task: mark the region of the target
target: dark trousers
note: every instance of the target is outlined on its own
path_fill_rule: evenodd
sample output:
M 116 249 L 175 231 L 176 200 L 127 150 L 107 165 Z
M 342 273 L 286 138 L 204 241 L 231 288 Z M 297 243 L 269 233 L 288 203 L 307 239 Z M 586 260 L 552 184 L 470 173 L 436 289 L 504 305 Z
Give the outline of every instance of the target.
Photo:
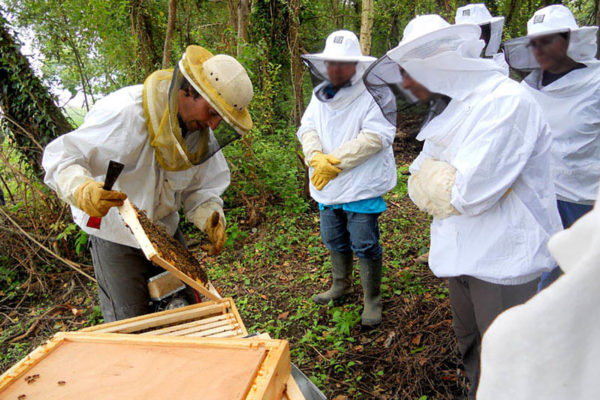
M 563 227 L 567 229 L 581 217 L 592 210 L 593 206 L 591 205 L 585 205 L 567 202 L 561 200 L 557 200 L 558 209 L 561 219 Z M 551 271 L 543 273 L 537 290 L 540 291 L 547 287 L 562 275 L 562 270 L 557 266 Z
M 503 285 L 486 282 L 470 276 L 449 277 L 449 285 L 450 299 L 453 318 L 453 327 L 457 338 L 458 346 L 470 385 L 468 399 L 475 399 L 480 370 L 480 354 L 481 338 L 489 326 L 498 315 L 507 309 L 526 301 L 535 294 L 537 289 L 538 279 L 519 285 Z
M 97 280 L 100 304 L 105 323 L 146 314 L 151 312 L 147 280 L 165 270 L 151 263 L 144 255 L 142 250 L 101 239 L 90 235 L 91 252 L 95 276 Z M 183 234 L 178 229 L 174 236 L 179 241 L 185 245 Z

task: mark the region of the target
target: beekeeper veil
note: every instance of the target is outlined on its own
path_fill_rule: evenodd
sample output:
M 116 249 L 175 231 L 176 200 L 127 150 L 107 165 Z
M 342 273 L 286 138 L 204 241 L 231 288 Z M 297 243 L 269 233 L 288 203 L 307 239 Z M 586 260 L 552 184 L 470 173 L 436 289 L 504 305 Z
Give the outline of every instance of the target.
M 597 35 L 598 27 L 593 26 L 587 27 L 579 27 L 571 11 L 565 5 L 553 5 L 537 10 L 527 24 L 527 36 L 514 39 L 504 43 L 504 48 L 509 65 L 516 70 L 529 71 L 540 68 L 533 54 L 532 49 L 529 44 L 531 39 L 543 36 L 561 33 L 566 34 L 569 42 L 567 52 L 568 57 L 574 61 L 588 65 L 599 62 L 595 58 L 597 51 Z
M 302 55 L 301 58 L 308 68 L 311 75 L 312 82 L 315 89 L 325 82 L 329 82 L 327 71 L 327 62 L 356 62 L 356 72 L 349 83 L 351 85 L 362 84 L 361 80 L 364 73 L 367 68 L 376 58 L 368 56 L 364 56 L 360 48 L 359 40 L 353 32 L 346 30 L 340 30 L 332 33 L 327 37 L 324 50 L 320 53 Z
M 498 52 L 502 41 L 502 36 L 505 17 L 493 17 L 485 5 L 486 4 L 469 4 L 457 9 L 455 20 L 456 24 L 475 24 L 479 25 L 482 31 L 481 38 L 485 41 L 486 45 L 484 49 L 484 55 L 487 57 L 492 57 Z
M 150 75 L 144 83 L 143 100 L 144 113 L 150 138 L 150 144 L 155 150 L 156 157 L 163 169 L 170 171 L 180 171 L 202 163 L 228 144 L 240 137 L 251 129 L 252 123 L 247 107 L 253 96 L 253 88 L 246 71 L 240 63 L 232 57 L 225 55 L 213 55 L 201 46 L 189 46 L 174 70 L 159 70 Z M 179 92 L 185 87 L 190 87 L 210 105 L 224 121 L 214 131 L 206 126 L 194 132 L 183 132 L 178 116 L 178 102 Z
M 414 79 L 426 87 L 430 92 L 444 95 L 454 99 L 462 100 L 468 96 L 490 76 L 499 73 L 504 75 L 503 69 L 492 60 L 479 57 L 485 44 L 480 38 L 481 31 L 479 26 L 474 24 L 451 25 L 438 15 L 424 15 L 417 17 L 410 21 L 404 31 L 403 38 L 397 47 L 387 52 L 387 56 L 405 70 Z
M 401 71 L 398 64 L 386 55 L 385 55 L 369 66 L 363 76 L 363 80 L 366 87 L 380 108 L 387 120 L 395 126 L 398 124 L 398 114 L 403 110 L 410 108 L 418 103 L 418 99 L 409 91 L 405 90 L 402 86 L 403 82 Z

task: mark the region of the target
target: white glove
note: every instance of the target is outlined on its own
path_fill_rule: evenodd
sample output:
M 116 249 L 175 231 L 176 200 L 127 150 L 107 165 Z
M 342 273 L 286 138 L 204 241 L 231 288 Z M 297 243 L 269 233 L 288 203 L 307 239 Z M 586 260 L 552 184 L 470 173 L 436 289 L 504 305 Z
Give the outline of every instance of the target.
M 360 132 L 357 137 L 344 143 L 332 152 L 330 154 L 340 160 L 340 164 L 336 165 L 336 166 L 344 171 L 352 169 L 358 166 L 364 162 L 374 154 L 381 150 L 383 146 L 381 139 L 376 133 Z
M 226 222 L 223 210 L 220 204 L 212 201 L 207 202 L 203 203 L 193 212 L 192 221 L 197 228 L 204 232 L 208 231 L 207 230 L 207 221 L 216 210 L 219 214 L 219 215 L 224 227 L 226 226 Z
M 322 152 L 322 146 L 318 134 L 316 130 L 310 130 L 301 135 L 301 143 L 304 155 L 306 167 L 310 166 L 310 162 L 315 153 L 319 153 Z
M 451 203 L 451 193 L 455 182 L 456 170 L 451 164 L 441 161 L 437 161 L 432 159 L 428 159 L 423 162 L 420 170 L 410 176 L 409 183 L 409 189 L 410 197 L 420 210 L 424 211 L 432 215 L 438 219 L 443 219 L 453 215 L 461 215 Z
M 85 168 L 77 164 L 73 164 L 63 169 L 58 175 L 56 181 L 56 191 L 59 198 L 71 205 L 76 206 L 75 195 L 76 190 L 82 184 L 92 177 L 91 173 Z

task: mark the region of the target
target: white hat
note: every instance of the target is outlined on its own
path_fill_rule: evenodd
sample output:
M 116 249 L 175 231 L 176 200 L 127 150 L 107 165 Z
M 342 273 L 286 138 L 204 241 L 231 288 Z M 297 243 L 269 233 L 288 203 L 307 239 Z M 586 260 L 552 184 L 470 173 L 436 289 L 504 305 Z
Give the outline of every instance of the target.
M 301 57 L 305 59 L 310 60 L 349 62 L 371 62 L 377 59 L 375 57 L 365 56 L 362 53 L 359 41 L 357 37 L 353 32 L 346 30 L 341 30 L 331 33 L 328 37 L 323 52 L 314 54 L 306 54 Z
M 497 17 L 493 17 L 485 5 L 485 4 L 477 3 L 479 4 L 470 4 L 458 8 L 456 13 L 455 22 L 457 24 L 476 24 L 481 26 L 486 24 L 490 24 L 490 37 L 487 45 L 485 49 L 485 56 L 490 57 L 498 52 L 502 39 L 502 35 L 505 18 L 501 16 Z
M 533 16 L 529 20 L 527 24 L 527 37 L 531 38 L 546 35 L 580 29 L 570 9 L 563 5 L 552 5 L 543 8 L 535 12 Z
M 479 26 L 475 24 L 469 24 L 451 25 L 438 15 L 432 14 L 426 15 L 418 16 L 410 21 L 405 28 L 401 42 L 393 49 L 388 51 L 387 55 L 393 60 L 400 64 L 407 58 L 426 58 L 446 49 L 443 44 L 448 44 L 452 41 L 462 41 L 465 39 L 473 39 L 478 40 L 481 34 L 481 30 Z M 478 57 L 480 54 L 473 54 L 472 57 Z M 481 52 L 481 46 L 478 51 Z
M 308 67 L 312 77 L 314 86 L 318 86 L 321 82 L 329 80 L 328 78 L 326 62 L 357 62 L 356 72 L 351 81 L 353 85 L 362 81 L 362 75 L 368 66 L 377 59 L 374 57 L 364 56 L 360 48 L 359 40 L 353 32 L 346 30 L 340 30 L 332 33 L 326 39 L 325 49 L 321 53 L 311 54 L 305 54 L 300 57 Z
M 497 21 L 504 21 L 504 17 L 493 17 L 485 5 L 486 4 L 479 3 L 477 4 L 469 4 L 465 6 L 458 8 L 456 14 L 455 20 L 456 24 L 472 23 L 480 25 Z
M 563 5 L 551 5 L 536 11 L 527 24 L 528 35 L 508 41 L 504 44 L 507 60 L 512 68 L 523 70 L 530 70 L 539 68 L 539 65 L 535 59 L 531 50 L 528 46 L 531 39 L 542 36 L 555 34 L 563 32 L 569 32 L 569 45 L 567 50 L 567 54 L 572 60 L 579 62 L 594 61 L 597 50 L 597 33 L 598 27 L 579 27 L 570 9 Z

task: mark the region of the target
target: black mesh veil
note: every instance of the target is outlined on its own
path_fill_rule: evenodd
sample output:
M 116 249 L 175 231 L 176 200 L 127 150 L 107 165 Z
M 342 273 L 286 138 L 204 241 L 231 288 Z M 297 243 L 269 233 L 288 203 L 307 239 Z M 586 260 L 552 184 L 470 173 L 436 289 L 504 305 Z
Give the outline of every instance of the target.
M 364 84 L 380 108 L 387 120 L 395 126 L 398 126 L 398 113 L 416 105 L 418 102 L 417 98 L 408 91 L 402 88 L 402 83 L 403 79 L 401 74 L 400 67 L 395 61 L 391 60 L 388 56 L 384 56 L 369 66 L 363 77 Z

